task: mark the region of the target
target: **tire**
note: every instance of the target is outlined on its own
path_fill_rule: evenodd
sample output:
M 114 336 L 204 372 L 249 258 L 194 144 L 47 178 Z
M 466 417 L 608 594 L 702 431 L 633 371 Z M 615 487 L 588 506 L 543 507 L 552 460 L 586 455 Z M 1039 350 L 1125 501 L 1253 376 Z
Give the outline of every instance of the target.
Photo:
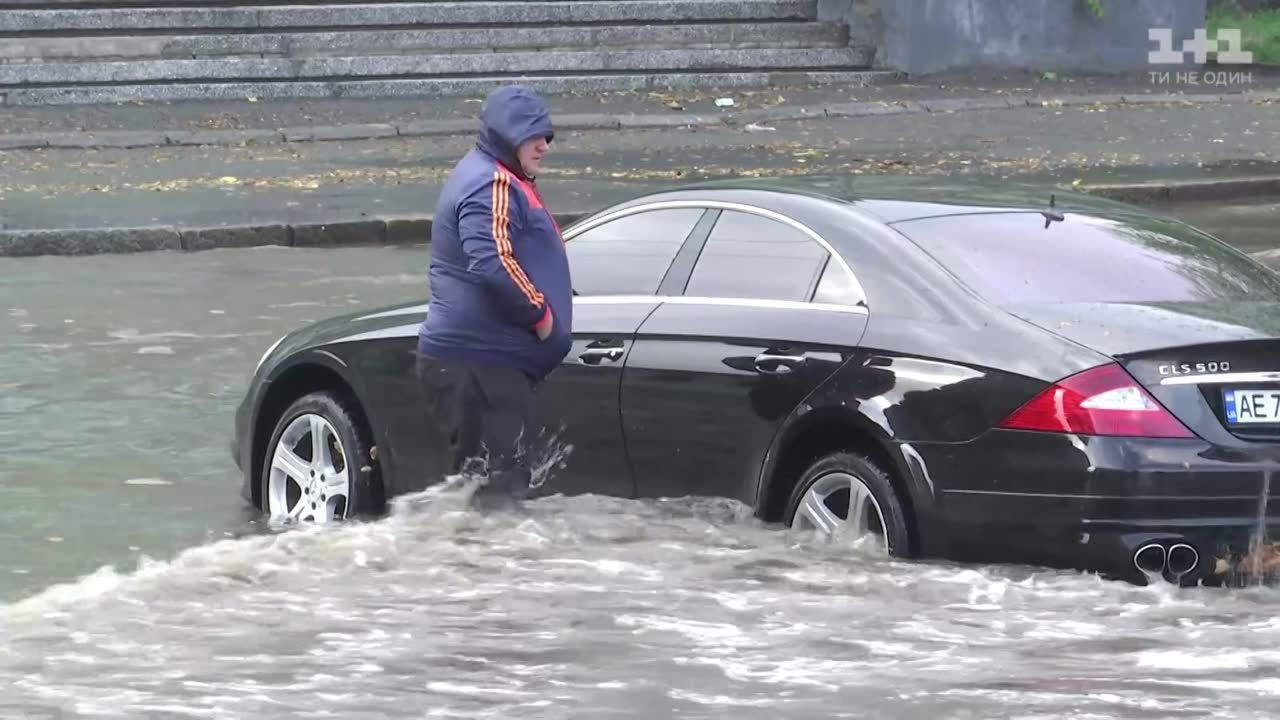
M 905 514 L 887 473 L 873 461 L 863 455 L 847 452 L 837 452 L 818 459 L 807 468 L 791 492 L 784 515 L 784 524 L 793 529 L 814 529 L 830 538 L 851 531 L 847 520 L 848 498 L 853 496 L 853 488 L 861 487 L 866 491 L 862 528 L 880 536 L 882 550 L 887 550 L 887 555 L 900 557 L 911 555 L 910 535 Z M 821 507 L 812 505 L 811 502 L 822 502 Z M 835 524 L 835 534 L 828 528 Z
M 366 432 L 344 400 L 329 392 L 316 392 L 301 397 L 289 406 L 276 422 L 263 461 L 261 476 L 262 509 L 271 523 L 284 522 L 326 523 L 349 519 L 368 512 L 378 498 L 370 456 L 370 444 Z M 312 439 L 317 429 L 325 440 L 325 452 L 317 459 Z

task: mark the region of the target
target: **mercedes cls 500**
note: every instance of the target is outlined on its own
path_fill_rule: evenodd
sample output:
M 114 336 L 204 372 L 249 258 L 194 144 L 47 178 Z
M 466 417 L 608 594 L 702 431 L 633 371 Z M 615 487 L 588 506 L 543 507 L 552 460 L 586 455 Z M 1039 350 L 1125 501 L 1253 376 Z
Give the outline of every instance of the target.
M 572 453 L 535 492 L 644 498 L 699 495 L 738 499 L 767 521 L 841 537 L 868 535 L 893 556 L 1075 568 L 1133 581 L 1212 582 L 1237 571 L 1273 518 L 1264 498 L 1280 440 L 1280 277 L 1258 262 L 1183 222 L 1121 203 L 1027 187 L 910 179 L 830 178 L 706 182 L 634 198 L 581 219 L 563 232 L 576 291 L 572 350 L 539 391 L 544 424 Z M 414 378 L 416 335 L 427 306 L 423 300 L 317 323 L 284 336 L 262 356 L 235 419 L 233 455 L 243 474 L 242 496 L 271 517 L 320 522 L 382 512 L 388 499 L 444 480 L 448 450 Z

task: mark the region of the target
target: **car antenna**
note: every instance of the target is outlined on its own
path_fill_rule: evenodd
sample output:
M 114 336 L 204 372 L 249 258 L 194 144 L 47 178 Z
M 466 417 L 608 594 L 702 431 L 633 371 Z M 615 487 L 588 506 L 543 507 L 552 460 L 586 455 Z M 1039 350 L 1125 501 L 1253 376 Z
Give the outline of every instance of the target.
M 1056 210 L 1056 195 L 1051 193 L 1049 208 L 1040 212 L 1046 219 L 1044 228 L 1047 229 L 1052 221 L 1062 221 L 1066 218 L 1062 213 Z

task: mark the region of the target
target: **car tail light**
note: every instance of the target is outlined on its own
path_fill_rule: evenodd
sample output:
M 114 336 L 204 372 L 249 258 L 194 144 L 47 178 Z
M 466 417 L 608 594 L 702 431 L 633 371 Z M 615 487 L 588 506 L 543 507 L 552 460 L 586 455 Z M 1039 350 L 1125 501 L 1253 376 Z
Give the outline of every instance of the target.
M 999 427 L 1006 429 L 1093 435 L 1174 438 L 1187 438 L 1195 436 L 1118 364 L 1108 364 L 1079 373 L 1054 384 L 1010 415 Z

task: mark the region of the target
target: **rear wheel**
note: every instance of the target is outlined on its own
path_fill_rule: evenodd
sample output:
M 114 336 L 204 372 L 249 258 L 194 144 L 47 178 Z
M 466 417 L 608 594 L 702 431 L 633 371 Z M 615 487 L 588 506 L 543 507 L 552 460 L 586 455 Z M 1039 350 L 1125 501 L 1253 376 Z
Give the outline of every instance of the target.
M 886 472 L 866 456 L 847 452 L 838 452 L 820 458 L 809 466 L 795 486 L 788 501 L 784 521 L 790 528 L 815 531 L 831 540 L 844 542 L 857 540 L 868 535 L 872 536 L 878 549 L 886 555 L 903 555 L 909 552 L 909 535 L 904 512 Z
M 278 419 L 269 443 L 262 474 L 264 509 L 271 522 L 307 522 L 321 524 L 347 519 L 361 512 L 372 496 L 368 472 L 362 471 L 369 466 L 369 444 L 362 429 L 342 400 L 329 392 L 315 392 L 298 399 Z

